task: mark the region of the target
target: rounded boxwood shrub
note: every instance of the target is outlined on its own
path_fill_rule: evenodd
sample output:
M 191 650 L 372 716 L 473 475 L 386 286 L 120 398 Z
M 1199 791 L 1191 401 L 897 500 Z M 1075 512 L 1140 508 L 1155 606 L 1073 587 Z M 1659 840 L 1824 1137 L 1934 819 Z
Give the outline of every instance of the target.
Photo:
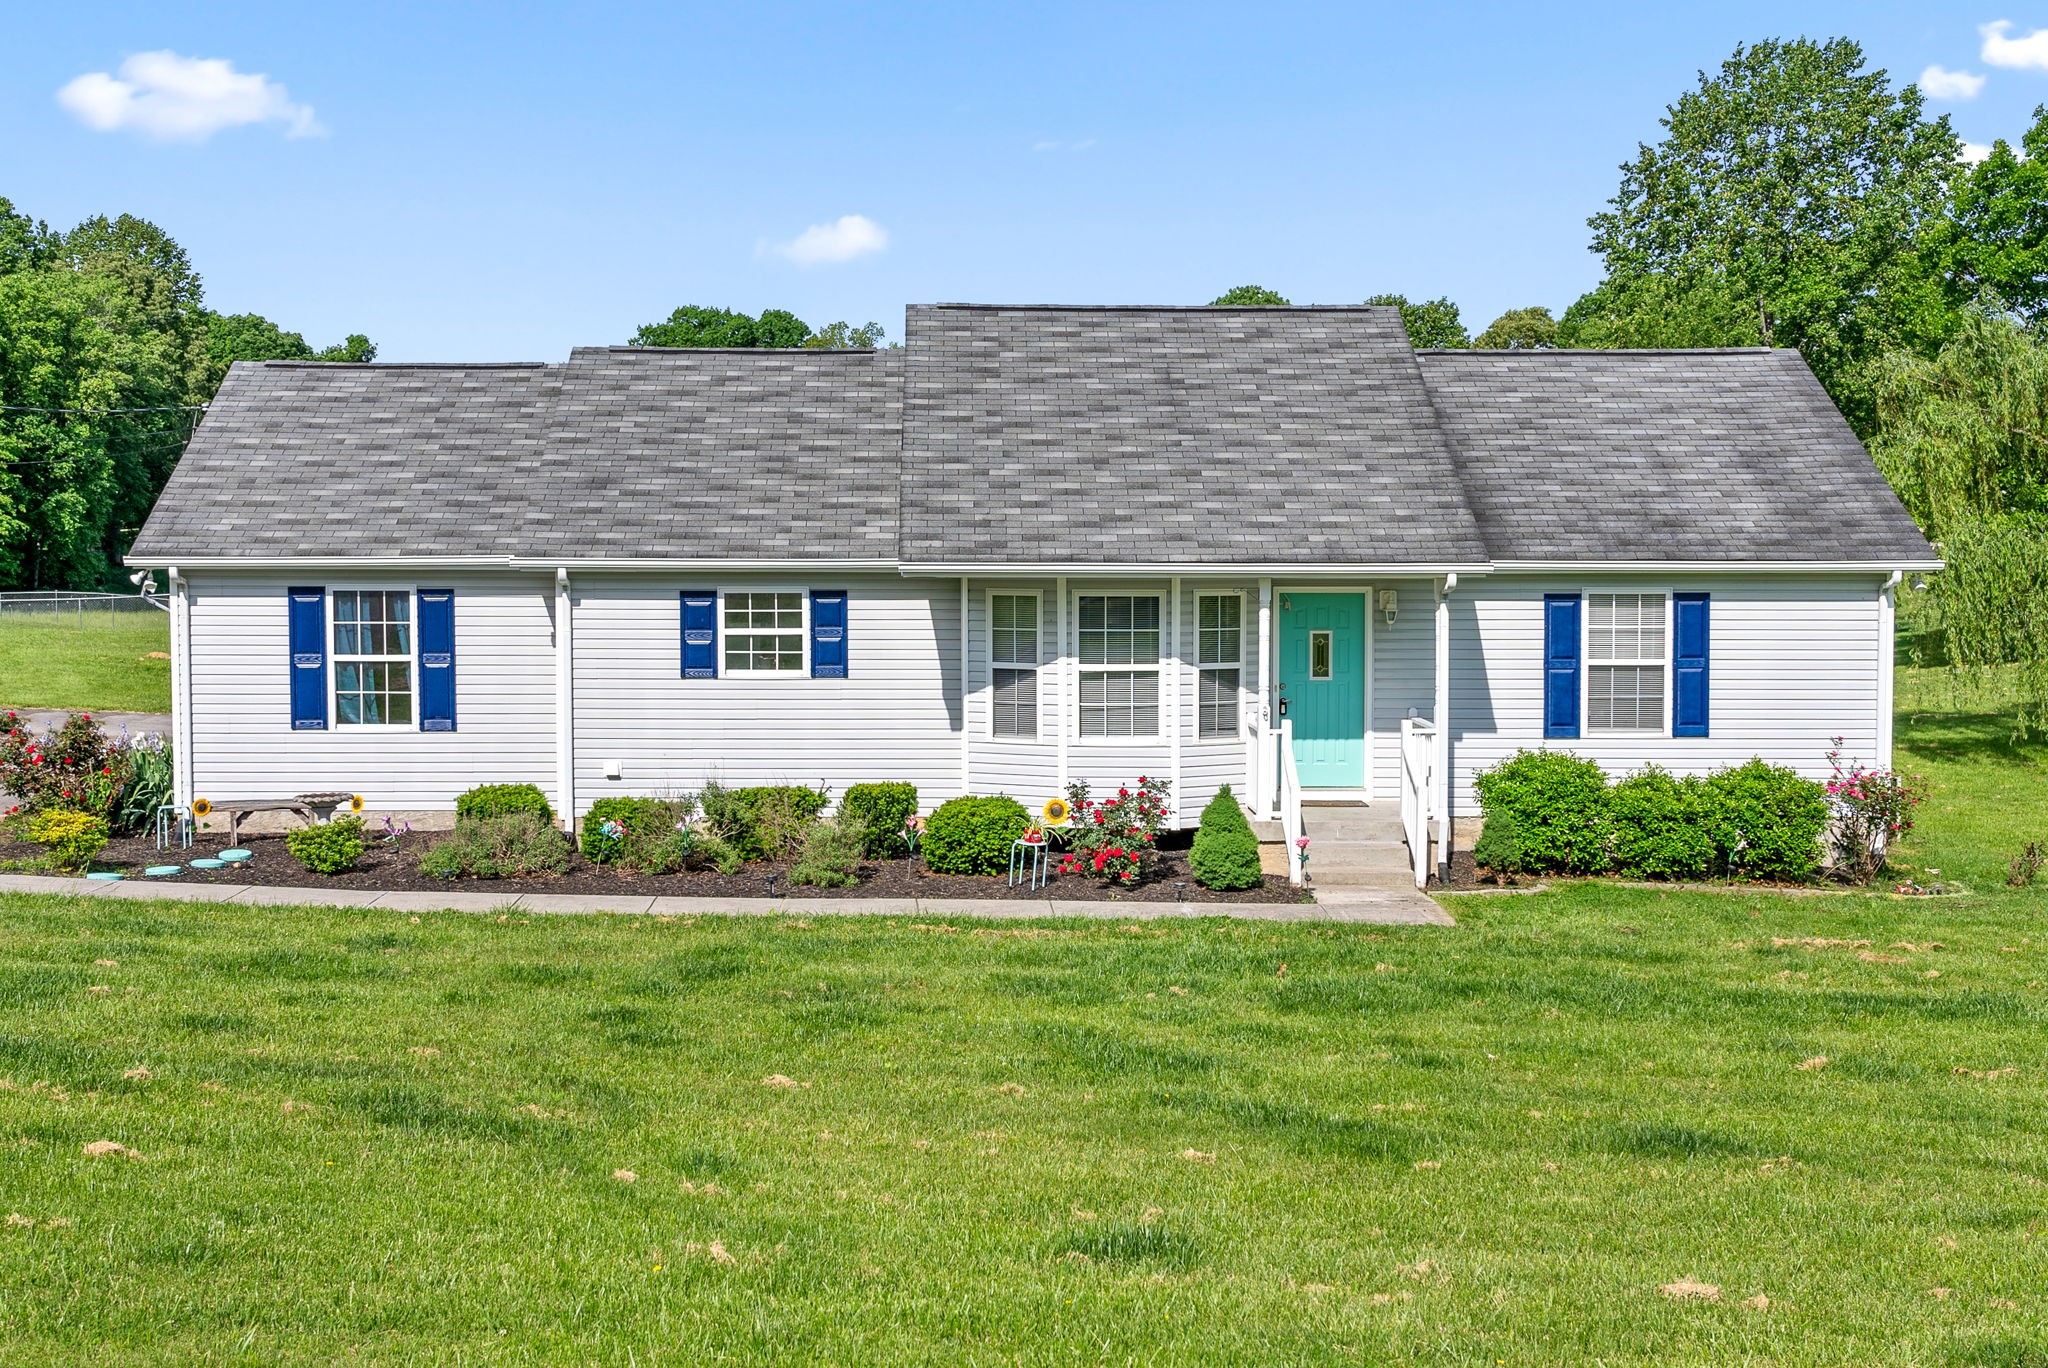
M 1486 818 L 1472 852 L 1475 864 L 1482 869 L 1498 873 L 1516 873 L 1527 872 L 1523 861 L 1519 826 L 1512 813 L 1504 809 Z
M 1819 871 L 1828 812 L 1823 786 L 1785 767 L 1773 766 L 1756 757 L 1742 766 L 1717 772 L 1704 782 L 1711 801 L 1710 829 L 1720 861 L 1730 873 L 1743 877 L 1801 882 L 1813 879 Z
M 1524 750 L 1475 776 L 1474 782 L 1488 826 L 1502 813 L 1513 818 L 1521 869 L 1531 872 L 1599 873 L 1608 868 L 1610 827 L 1608 813 L 1609 792 L 1605 773 L 1596 762 L 1565 752 Z
M 579 849 L 585 858 L 595 863 L 608 863 L 617 859 L 625 850 L 628 836 L 645 836 L 659 824 L 673 824 L 667 821 L 672 804 L 663 799 L 640 797 L 606 797 L 594 801 L 584 817 L 579 834 Z M 607 833 L 606 822 L 616 822 L 624 831 L 616 838 Z
M 937 872 L 957 874 L 1005 874 L 1012 846 L 1031 822 L 1023 805 L 1006 796 L 955 798 L 941 805 L 930 817 L 921 846 L 927 866 Z
M 839 804 L 839 815 L 858 821 L 863 827 L 863 852 L 870 858 L 885 858 L 906 854 L 901 835 L 905 821 L 917 812 L 918 798 L 916 786 L 908 782 L 878 783 L 859 783 L 848 788 Z
M 1711 799 L 1702 781 L 1693 777 L 1677 778 L 1654 765 L 1617 783 L 1609 792 L 1608 810 L 1612 833 L 1613 870 L 1622 875 L 1636 878 L 1681 880 L 1705 878 L 1714 868 L 1716 852 L 1709 821 Z
M 287 848 L 310 871 L 327 875 L 344 873 L 353 868 L 364 852 L 363 821 L 359 816 L 335 817 L 328 822 L 291 830 L 287 837 Z
M 456 798 L 457 821 L 490 819 L 525 813 L 535 814 L 544 822 L 553 823 L 554 817 L 550 805 L 542 791 L 534 784 L 479 784 Z
M 1263 880 L 1259 854 L 1259 842 L 1230 787 L 1226 784 L 1204 809 L 1190 855 L 1190 871 L 1196 882 L 1207 888 L 1222 891 L 1259 887 Z

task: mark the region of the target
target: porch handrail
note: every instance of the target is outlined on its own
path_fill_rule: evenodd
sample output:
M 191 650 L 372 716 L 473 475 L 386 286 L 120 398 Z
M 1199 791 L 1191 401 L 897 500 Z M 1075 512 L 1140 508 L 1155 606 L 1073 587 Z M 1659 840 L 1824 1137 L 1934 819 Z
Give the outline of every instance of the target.
M 1436 728 L 1433 722 L 1417 717 L 1406 717 L 1401 721 L 1401 754 L 1402 766 L 1401 813 L 1405 837 L 1410 851 L 1415 883 L 1419 889 L 1427 884 L 1429 861 L 1429 822 L 1436 817 L 1437 787 L 1433 780 Z
M 1293 746 L 1293 720 L 1283 718 L 1280 725 L 1279 738 L 1279 802 L 1282 826 L 1286 847 L 1290 884 L 1298 887 L 1305 883 L 1305 852 L 1300 844 L 1303 833 L 1301 780 Z

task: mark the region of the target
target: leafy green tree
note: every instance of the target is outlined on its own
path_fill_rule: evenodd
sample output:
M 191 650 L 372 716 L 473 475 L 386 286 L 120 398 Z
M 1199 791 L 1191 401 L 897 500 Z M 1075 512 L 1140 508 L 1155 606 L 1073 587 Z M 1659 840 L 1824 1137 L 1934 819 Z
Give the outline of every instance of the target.
M 1936 541 L 1948 565 L 1931 580 L 1932 605 L 1942 653 L 1959 682 L 1983 694 L 2003 679 L 2018 685 L 2023 731 L 2048 723 L 2048 420 L 2048 343 L 2011 317 L 1972 307 L 1953 336 L 1931 360 L 1900 348 L 1874 368 L 1878 430 L 1871 446 L 1877 462 L 1924 530 Z
M 806 345 L 812 331 L 796 316 L 784 310 L 766 310 L 758 319 L 742 312 L 703 306 L 687 305 L 675 310 L 665 322 L 643 325 L 634 335 L 631 345 L 686 348 L 792 348 Z
M 1364 301 L 1368 305 L 1397 307 L 1412 346 L 1419 349 L 1463 349 L 1472 344 L 1457 305 L 1445 297 L 1413 303 L 1401 294 L 1377 294 Z
M 1939 283 L 1950 305 L 1958 310 L 1988 295 L 2035 328 L 2048 322 L 2048 104 L 2035 108 L 2033 121 L 2017 151 L 2000 139 L 1984 160 L 1958 175 L 1948 216 L 1928 227 L 1920 247 L 1924 267 Z
M 0 195 L 0 275 L 46 265 L 56 254 L 58 245 L 57 238 L 45 224 L 17 212 L 11 201 Z
M 1667 109 L 1665 138 L 1626 164 L 1610 209 L 1588 220 L 1608 272 L 1605 298 L 1574 321 L 1604 316 L 1609 335 L 1635 336 L 1642 328 L 1629 316 L 1672 298 L 1686 302 L 1688 325 L 1727 326 L 1714 341 L 1798 347 L 1859 431 L 1868 432 L 1875 418 L 1866 367 L 1895 344 L 1924 350 L 1937 343 L 1948 318 L 1915 257 L 1916 242 L 1944 212 L 1960 146 L 1945 117 L 1928 121 L 1916 86 L 1894 90 L 1885 71 L 1864 71 L 1864 53 L 1853 40 L 1797 40 L 1745 46 Z M 1644 277 L 1663 278 L 1660 289 L 1638 290 Z
M 1261 306 L 1282 307 L 1290 305 L 1290 301 L 1279 293 L 1256 285 L 1244 285 L 1233 288 L 1211 301 L 1211 306 Z
M 366 363 L 375 361 L 378 347 L 364 334 L 348 334 L 342 343 L 331 345 L 319 351 L 314 359 L 331 362 Z
M 796 348 L 808 345 L 812 332 L 804 321 L 786 310 L 772 309 L 764 311 L 756 321 L 756 346 L 771 348 Z
M 1508 311 L 1493 321 L 1470 345 L 1476 349 L 1543 349 L 1558 346 L 1559 325 L 1547 307 L 1534 306 Z
M 1573 303 L 1558 322 L 1558 346 L 1584 348 L 1695 348 L 1763 345 L 1757 313 L 1716 279 L 1683 280 L 1661 274 L 1611 277 Z
M 881 324 L 872 322 L 856 327 L 842 321 L 826 325 L 800 344 L 808 348 L 867 349 L 879 347 L 887 333 Z

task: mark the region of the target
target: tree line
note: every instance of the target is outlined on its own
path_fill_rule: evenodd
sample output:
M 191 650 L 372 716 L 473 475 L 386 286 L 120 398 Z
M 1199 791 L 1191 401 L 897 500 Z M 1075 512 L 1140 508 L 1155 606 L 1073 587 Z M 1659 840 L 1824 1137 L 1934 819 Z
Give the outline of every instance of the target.
M 201 279 L 182 248 L 156 225 L 130 215 L 91 217 L 67 231 L 54 231 L 0 196 L 0 590 L 125 588 L 119 561 L 161 489 L 200 414 L 233 361 L 276 359 L 368 361 L 376 347 L 362 334 L 319 350 L 258 314 L 223 315 L 205 308 Z

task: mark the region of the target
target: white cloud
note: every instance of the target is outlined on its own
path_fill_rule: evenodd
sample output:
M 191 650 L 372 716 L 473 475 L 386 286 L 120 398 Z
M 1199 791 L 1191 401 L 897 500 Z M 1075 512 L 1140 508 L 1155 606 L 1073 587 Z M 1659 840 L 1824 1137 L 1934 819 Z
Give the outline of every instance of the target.
M 57 94 L 58 102 L 89 127 L 101 131 L 132 130 L 150 138 L 168 141 L 201 141 L 225 127 L 272 122 L 285 124 L 287 137 L 323 134 L 311 107 L 293 102 L 284 87 L 261 74 L 239 73 L 227 59 L 188 58 L 167 50 L 134 54 L 121 63 L 118 76 L 103 71 L 84 74 L 69 82 Z
M 858 257 L 882 251 L 888 245 L 889 235 L 880 225 L 862 215 L 844 215 L 831 224 L 812 225 L 791 241 L 774 247 L 774 251 L 801 266 L 842 263 Z
M 1991 146 L 1967 141 L 1963 141 L 1957 159 L 1967 164 L 1974 164 L 1986 160 L 1993 150 Z
M 1963 71 L 1950 71 L 1936 64 L 1927 67 L 1920 76 L 1918 86 L 1928 97 L 1940 100 L 1968 100 L 1976 97 L 1987 81 L 1987 77 Z
M 1983 38 L 1981 59 L 1994 66 L 2013 68 L 2037 68 L 2048 70 L 2048 29 L 2037 29 L 2023 37 L 2013 38 L 2007 36 L 2013 26 L 2007 19 L 1981 25 L 1979 31 Z

